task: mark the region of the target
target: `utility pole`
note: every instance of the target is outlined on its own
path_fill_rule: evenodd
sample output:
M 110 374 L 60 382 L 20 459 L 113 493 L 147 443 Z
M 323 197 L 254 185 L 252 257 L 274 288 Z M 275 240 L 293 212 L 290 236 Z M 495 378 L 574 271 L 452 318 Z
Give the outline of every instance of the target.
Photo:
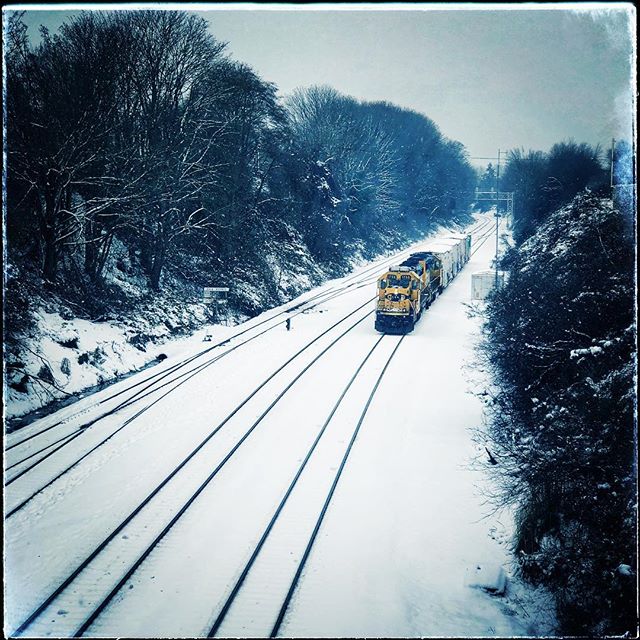
M 497 162 L 496 183 L 496 227 L 495 250 L 495 284 L 496 290 L 498 285 L 498 261 L 499 239 L 498 233 L 499 219 L 499 211 L 500 193 L 499 189 L 500 171 L 500 164 L 501 150 L 498 150 Z
M 614 158 L 615 142 L 615 138 L 612 138 L 611 152 L 610 161 L 610 186 L 613 191 L 614 181 Z
M 499 149 L 497 157 L 472 156 L 470 159 L 477 160 L 497 160 L 495 181 L 496 179 L 495 192 L 493 186 L 491 192 L 480 192 L 476 187 L 476 201 L 486 201 L 495 202 L 496 210 L 495 214 L 496 220 L 495 259 L 495 286 L 497 287 L 499 279 L 498 274 L 499 238 L 499 204 L 501 199 L 500 192 L 500 166 L 502 151 Z M 505 192 L 502 198 L 507 203 L 505 215 L 511 214 L 513 220 L 515 192 Z

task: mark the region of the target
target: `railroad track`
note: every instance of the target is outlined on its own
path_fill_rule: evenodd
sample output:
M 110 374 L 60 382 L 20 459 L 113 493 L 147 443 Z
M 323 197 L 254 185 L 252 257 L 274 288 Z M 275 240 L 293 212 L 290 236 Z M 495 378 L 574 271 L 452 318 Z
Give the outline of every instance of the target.
M 116 392 L 90 406 L 22 439 L 4 449 L 9 451 L 38 437 L 55 428 L 68 423 L 74 419 L 89 412 L 89 411 L 155 379 L 154 385 L 197 359 L 249 332 L 273 320 L 305 305 L 329 293 L 329 300 L 336 293 L 332 291 L 319 293 L 309 299 L 295 305 L 246 328 L 232 336 L 213 345 L 173 365 L 142 380 Z M 99 416 L 83 427 L 89 426 L 98 420 L 110 414 L 136 399 L 140 399 L 140 394 L 152 385 L 147 385 L 115 408 L 108 412 Z M 296 313 L 293 317 L 327 301 L 324 299 Z M 283 324 L 287 320 L 282 320 L 272 325 L 269 330 Z M 250 341 L 253 337 L 238 345 L 242 346 Z
M 59 610 L 68 611 L 60 602 L 60 598 L 72 584 L 76 585 L 79 577 L 88 575 L 86 570 L 95 560 L 99 558 L 124 529 L 129 526 L 162 491 L 205 447 L 212 439 L 264 386 L 304 351 L 337 326 L 353 316 L 371 302 L 368 301 L 330 327 L 291 357 L 254 390 L 190 452 L 139 504 L 63 581 L 25 619 L 11 635 L 21 635 L 41 617 L 47 620 Z M 183 515 L 200 494 L 260 424 L 264 418 L 304 374 L 330 349 L 373 313 L 369 310 L 335 338 L 303 368 L 249 428 L 198 488 L 188 498 L 165 527 L 133 564 L 126 575 L 125 581 L 137 568 Z M 84 586 L 90 590 L 96 574 L 92 571 L 88 578 L 89 584 Z M 105 573 L 107 573 L 112 563 L 106 562 Z M 72 593 L 68 596 L 73 603 L 75 597 Z M 167 509 L 163 506 L 158 517 Z M 43 628 L 48 629 L 48 623 Z
M 69 442 L 99 421 L 149 396 L 172 383 L 182 380 L 182 382 L 137 413 L 135 417 L 139 416 L 182 384 L 220 359 L 284 323 L 287 320 L 280 320 L 225 351 L 201 363 L 195 367 L 182 372 L 168 381 L 166 379 L 195 360 L 209 353 L 214 349 L 228 343 L 238 337 L 284 314 L 289 314 L 294 308 L 298 311 L 288 316 L 292 318 L 368 284 L 369 279 L 362 283 L 358 281 L 336 291 L 330 290 L 317 295 L 254 325 L 249 328 L 178 363 L 166 370 L 117 392 L 102 400 L 92 407 L 47 427 L 7 447 L 7 452 L 40 436 L 54 428 L 67 424 L 74 418 L 135 388 L 148 383 L 127 399 L 88 422 L 77 427 L 71 433 L 66 433 L 61 437 L 5 467 L 5 472 L 13 469 L 57 444 L 62 443 L 59 447 L 50 452 L 33 465 L 12 476 L 4 485 L 7 486 L 64 446 Z
M 218 607 L 215 619 L 208 632 L 207 637 L 215 637 L 221 629 L 230 612 L 241 595 L 242 589 L 282 514 L 308 463 L 350 388 L 375 350 L 387 336 L 381 335 L 354 372 L 329 414 L 287 488 L 273 515 L 230 591 Z M 315 524 L 302 549 L 297 549 L 299 558 L 295 572 L 277 608 L 265 613 L 267 619 L 270 613 L 274 621 L 270 627 L 270 637 L 276 637 L 278 633 L 299 583 L 317 537 L 352 449 L 372 401 L 393 358 L 406 336 L 394 338 L 395 344 L 375 381 L 353 430 L 330 485 L 315 519 L 309 518 Z M 255 606 L 249 595 L 236 613 L 236 620 L 252 620 L 256 618 Z M 292 563 L 276 563 L 272 561 L 263 563 L 271 567 L 277 564 L 286 571 L 290 569 Z M 227 630 L 230 635 L 236 635 L 239 631 L 232 628 Z M 249 630 L 249 636 L 261 631 L 255 628 Z M 278 534 L 286 539 L 287 535 L 281 530 Z M 274 576 L 268 576 L 270 581 Z M 272 579 L 277 584 L 279 580 Z M 246 634 L 246 628 L 241 632 Z M 273 548 L 279 547 L 274 543 Z
M 5 472 L 22 467 L 5 481 L 5 488 L 31 471 L 78 438 L 90 427 L 107 417 L 140 401 L 172 384 L 173 387 L 149 403 L 128 419 L 118 428 L 57 475 L 53 481 L 57 480 L 74 468 L 83 460 L 159 402 L 196 375 L 229 354 L 285 322 L 280 320 L 220 354 L 214 356 L 196 366 L 181 373 L 167 381 L 170 376 L 202 356 L 240 336 L 294 310 L 298 310 L 292 317 L 298 315 L 358 288 L 366 286 L 375 280 L 382 261 L 378 261 L 361 272 L 342 281 L 339 290 L 331 288 L 245 329 L 234 336 L 218 343 L 174 365 L 162 372 L 158 373 L 113 394 L 96 404 L 100 405 L 140 386 L 145 385 L 130 397 L 86 423 L 79 426 L 35 451 L 30 451 L 20 459 L 11 463 L 5 467 Z M 76 416 L 72 416 L 62 421 L 58 422 L 7 447 L 8 451 L 31 440 L 56 427 L 66 424 Z M 5 517 L 10 517 L 16 513 L 47 486 L 49 482 L 8 512 Z M 476 233 L 491 222 L 484 221 L 475 227 Z M 365 276 L 373 270 L 376 275 L 372 281 Z M 42 456 L 27 466 L 21 466 L 38 456 Z M 405 256 L 407 251 L 400 253 Z
M 116 435 L 121 432 L 154 404 L 165 397 L 172 391 L 186 382 L 198 373 L 221 357 L 221 355 L 200 366 L 197 371 L 191 373 L 188 377 L 183 379 L 168 392 L 164 394 L 126 420 L 108 435 L 82 454 L 53 477 L 40 486 L 17 504 L 8 509 L 5 514 L 6 521 L 20 511 L 38 495 L 58 481 L 108 442 Z M 373 299 L 369 299 L 350 312 L 336 323 L 313 339 L 267 378 L 256 390 L 252 397 L 288 364 L 304 352 L 329 331 L 356 313 L 365 306 Z M 6 482 L 5 486 L 9 485 L 27 472 L 20 472 Z M 28 470 L 33 470 L 37 465 L 32 463 Z M 79 431 L 73 438 L 80 436 L 83 431 Z M 47 458 L 56 451 L 47 454 Z M 62 446 L 68 443 L 64 441 Z M 243 402 L 240 406 L 244 406 Z
M 153 382 L 144 387 L 121 403 L 88 422 L 75 428 L 75 430 L 48 444 L 40 449 L 5 467 L 5 472 L 17 467 L 28 460 L 44 452 L 60 442 L 60 445 L 31 465 L 22 469 L 5 482 L 5 488 L 65 446 L 96 423 L 176 382 L 179 382 L 165 393 L 148 404 L 133 416 L 125 421 L 121 428 L 125 427 L 175 390 L 196 375 L 224 357 L 283 323 L 279 321 L 258 333 L 246 339 L 242 342 L 194 367 L 180 373 L 175 377 L 167 381 L 168 377 L 176 371 L 217 347 L 228 342 L 227 340 L 207 349 L 166 371 Z M 7 449 L 7 450 L 31 440 L 54 427 L 64 423 L 59 422 Z M 128 389 L 117 392 L 107 399 L 107 401 L 149 381 L 147 379 L 141 383 L 137 383 Z M 295 316 L 327 301 L 327 297 L 293 315 Z M 109 438 L 102 441 L 102 445 L 116 433 L 114 432 Z M 238 335 L 245 333 L 247 329 Z M 337 296 L 333 295 L 329 299 Z
M 491 228 L 481 234 L 476 241 L 474 250 L 471 253 L 471 258 L 475 254 L 486 241 L 489 237 L 493 237 L 496 231 L 496 225 L 498 225 L 498 221 L 494 224 L 491 224 Z
M 219 424 L 207 436 L 115 529 L 57 586 L 24 620 L 13 634 L 18 636 L 33 627 L 39 627 L 40 621 L 47 619 L 57 611 L 65 610 L 60 603 L 61 597 L 68 593 L 68 589 L 73 585 L 76 592 L 79 588 L 76 581 L 85 574 L 86 569 L 97 559 L 101 558 L 103 553 L 122 531 L 132 523 L 136 518 L 162 491 L 172 480 L 207 444 L 242 407 L 262 388 L 300 354 L 338 325 L 362 309 L 371 302 L 372 298 L 343 318 L 302 348 L 273 373 L 247 397 Z M 267 414 L 297 381 L 317 360 L 355 327 L 372 314 L 371 310 L 336 338 L 302 370 L 249 429 L 221 462 L 175 514 L 172 519 L 131 566 L 128 571 L 103 600 L 104 604 L 100 610 L 96 609 L 88 615 L 78 628 L 76 635 L 80 635 L 86 631 L 100 615 L 126 582 L 136 571 L 152 551 L 190 507 L 204 489 L 257 427 Z M 28 498 L 25 503 L 13 509 L 7 517 L 16 512 L 34 497 L 59 478 L 59 475 Z M 369 404 L 386 369 L 386 365 L 356 428 L 359 429 Z M 365 287 L 362 275 L 358 273 L 360 279 L 353 282 Z M 199 366 L 189 371 L 195 375 L 203 365 Z M 346 291 L 332 291 L 332 295 L 343 295 Z M 202 354 L 197 354 L 188 360 L 191 362 Z M 376 347 L 385 336 L 381 336 L 376 343 Z M 319 304 L 326 302 L 327 298 L 320 300 Z M 403 337 L 397 343 L 396 349 L 402 341 Z M 74 434 L 70 434 L 66 437 L 71 439 Z M 345 464 L 350 447 L 344 459 Z M 148 382 L 148 378 L 138 385 Z M 486 225 L 479 225 L 479 230 Z M 379 264 L 372 268 L 379 269 Z M 335 482 L 339 480 L 339 473 Z M 79 464 L 79 459 L 74 465 Z M 220 345 L 216 345 L 207 351 Z M 353 438 L 357 435 L 357 430 Z
M 239 442 L 191 495 L 173 517 L 145 548 L 113 587 L 105 595 L 95 596 L 95 581 L 97 576 L 103 576 L 115 566 L 122 564 L 120 557 L 113 553 L 99 560 L 97 566 L 89 566 L 96 556 L 81 570 L 92 569 L 85 574 L 79 574 L 71 582 L 67 579 L 65 587 L 56 589 L 57 597 L 48 599 L 39 607 L 41 622 L 36 619 L 28 620 L 12 635 L 19 635 L 29 629 L 31 636 L 52 632 L 49 620 L 60 618 L 60 611 L 64 611 L 65 628 L 52 630 L 58 634 L 81 637 L 91 630 L 125 588 L 180 519 L 194 503 L 203 491 L 271 408 L 270 406 L 251 426 Z M 243 571 L 246 577 L 283 510 L 288 499 L 345 396 L 371 356 L 383 340 L 389 341 L 393 347 L 376 379 L 358 419 L 348 436 L 349 441 L 345 451 L 341 454 L 336 474 L 326 480 L 332 482 L 329 490 L 317 506 L 321 509 L 309 520 L 315 523 L 310 537 L 302 541 L 304 549 L 298 571 L 292 580 L 279 609 L 279 626 L 288 607 L 323 521 L 348 458 L 374 396 L 389 365 L 405 337 L 379 336 L 372 347 L 361 361 L 333 407 L 287 489 L 278 507 L 253 554 L 250 562 Z M 228 605 L 225 612 L 220 613 L 210 635 L 216 631 L 240 589 L 238 585 L 231 597 L 227 598 Z M 96 599 L 85 612 L 77 612 L 78 593 L 83 594 L 83 601 Z M 274 402 L 274 405 L 314 363 L 315 358 L 287 387 Z M 342 336 L 338 336 L 325 348 L 324 353 L 340 340 Z M 370 316 L 367 314 L 348 329 L 346 333 Z M 129 538 L 133 538 L 130 529 L 122 529 L 113 533 L 117 535 L 126 530 Z M 68 626 L 71 619 L 75 623 L 74 628 Z M 137 525 L 142 527 L 148 518 Z
M 174 370 L 164 374 L 129 398 L 89 422 L 78 427 L 34 452 L 30 452 L 18 461 L 9 464 L 5 470 L 9 471 L 18 467 L 36 456 L 41 455 L 39 459 L 22 468 L 5 481 L 5 487 L 9 486 L 44 462 L 84 433 L 87 428 L 125 408 L 159 391 L 169 385 L 174 384 L 170 389 L 149 403 L 127 419 L 107 436 L 66 467 L 57 475 L 35 491 L 5 514 L 5 519 L 10 518 L 23 508 L 37 495 L 43 490 L 65 475 L 151 408 L 181 386 L 225 356 L 255 339 L 263 335 L 283 322 L 279 321 L 220 354 L 214 356 L 193 368 L 182 372 L 168 381 L 164 381 Z M 297 315 L 364 285 L 359 283 L 354 289 L 345 289 L 333 292 L 310 306 L 306 306 L 293 315 Z M 190 363 L 202 353 L 187 359 Z M 22 441 L 30 440 L 42 432 Z M 121 391 L 110 397 L 124 393 Z

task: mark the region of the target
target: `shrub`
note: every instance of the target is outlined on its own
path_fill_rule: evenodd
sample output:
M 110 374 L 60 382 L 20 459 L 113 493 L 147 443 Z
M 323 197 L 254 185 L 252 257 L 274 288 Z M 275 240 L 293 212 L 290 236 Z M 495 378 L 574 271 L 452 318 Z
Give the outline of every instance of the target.
M 500 487 L 495 499 L 499 504 L 515 504 L 517 511 L 515 550 L 524 577 L 549 587 L 556 596 L 559 618 L 564 634 L 620 634 L 635 629 L 635 579 L 615 571 L 622 564 L 636 566 L 636 490 L 634 468 L 634 398 L 635 342 L 633 265 L 634 245 L 623 215 L 610 201 L 586 192 L 555 213 L 509 257 L 511 275 L 507 285 L 493 297 L 487 308 L 483 356 L 496 384 L 487 404 L 490 423 L 485 435 L 499 463 L 491 467 Z

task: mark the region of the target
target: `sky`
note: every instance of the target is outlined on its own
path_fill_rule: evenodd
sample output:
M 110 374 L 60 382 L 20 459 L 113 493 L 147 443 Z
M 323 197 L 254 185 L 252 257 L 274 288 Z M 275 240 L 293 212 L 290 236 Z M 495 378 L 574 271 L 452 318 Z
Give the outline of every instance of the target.
M 432 119 L 446 136 L 464 143 L 471 158 L 496 157 L 497 151 L 518 148 L 547 150 L 554 143 L 570 138 L 608 148 L 612 137 L 630 140 L 635 82 L 634 40 L 635 10 L 630 3 L 542 5 L 513 5 L 490 8 L 485 5 L 415 5 L 370 5 L 356 8 L 345 5 L 269 5 L 189 5 L 209 22 L 212 35 L 226 43 L 229 56 L 250 65 L 261 77 L 276 84 L 283 97 L 298 87 L 327 84 L 346 94 L 366 101 L 385 100 L 422 113 Z M 73 5 L 40 5 L 44 11 L 28 10 L 24 18 L 34 43 L 38 41 L 38 25 L 43 24 L 53 31 L 75 14 Z M 473 164 L 487 164 L 478 158 Z

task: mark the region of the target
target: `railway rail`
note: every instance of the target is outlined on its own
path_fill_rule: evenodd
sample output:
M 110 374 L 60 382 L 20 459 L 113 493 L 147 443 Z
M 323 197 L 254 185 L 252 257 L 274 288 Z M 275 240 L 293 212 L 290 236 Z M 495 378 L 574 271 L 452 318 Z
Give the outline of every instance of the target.
M 41 493 L 79 465 L 84 460 L 96 451 L 129 425 L 133 420 L 139 416 L 151 406 L 148 406 L 138 412 L 119 426 L 112 432 L 70 464 L 16 505 L 10 508 L 5 514 L 5 520 L 9 519 L 21 510 L 32 500 Z M 368 299 L 366 302 L 350 312 L 336 323 L 313 339 L 297 352 L 267 378 L 255 391 L 251 396 L 252 397 L 287 365 L 297 357 L 303 353 L 316 342 L 336 326 L 356 313 L 370 302 Z M 18 478 L 15 476 L 4 485 L 6 486 Z M 246 404 L 245 401 L 238 406 L 237 410 Z M 180 385 L 187 381 L 183 380 Z M 204 366 L 214 363 L 210 362 Z M 32 465 L 31 470 L 36 466 Z
M 239 594 L 248 576 L 298 482 L 317 446 L 349 390 L 371 356 L 383 339 L 391 336 L 382 335 L 376 341 L 371 349 L 360 363 L 333 407 L 286 490 L 271 519 L 262 534 L 249 559 L 245 565 L 229 594 L 224 601 L 206 637 L 215 637 Z M 395 345 L 376 380 L 357 422 L 316 520 L 311 534 L 306 544 L 297 568 L 278 611 L 270 634 L 273 638 L 278 634 L 286 613 L 301 577 L 339 481 L 368 410 L 382 380 L 394 356 L 406 336 L 404 335 L 395 340 Z
M 218 424 L 198 446 L 168 475 L 140 503 L 78 566 L 19 626 L 11 635 L 22 635 L 59 597 L 107 547 L 142 511 L 161 491 L 205 446 L 232 418 L 246 404 L 273 378 L 304 351 L 326 334 L 370 303 L 370 299 L 353 311 L 312 340 L 277 369 L 260 385 L 249 394 L 222 422 Z M 359 324 L 372 315 L 373 311 L 369 311 L 330 342 L 285 388 L 250 427 L 222 461 L 182 506 L 153 542 L 137 560 L 127 574 L 126 581 L 160 541 L 169 531 L 211 481 L 256 428 L 262 420 L 292 387 L 321 357 Z M 96 618 L 92 613 L 78 631 Z M 110 601 L 118 590 L 111 594 Z
M 34 498 L 157 402 L 192 377 L 221 358 L 284 322 L 280 321 L 242 342 L 168 381 L 165 379 L 202 356 L 240 336 L 294 310 L 301 313 L 357 288 L 370 283 L 363 272 L 353 277 L 349 285 L 321 293 L 282 311 L 170 367 L 111 395 L 97 403 L 102 404 L 138 387 L 144 387 L 105 414 L 8 467 L 15 468 L 56 445 L 65 446 L 81 435 L 88 426 L 172 384 L 177 384 L 127 420 L 105 439 L 10 511 L 5 517 L 9 518 L 20 510 Z M 21 635 L 47 617 L 47 613 L 61 608 L 60 600 L 73 584 L 76 589 L 85 571 L 161 492 L 236 414 L 270 381 L 302 353 L 344 321 L 354 316 L 373 300 L 373 296 L 305 345 L 260 384 L 185 457 L 95 549 L 25 618 L 12 635 Z M 94 609 L 84 619 L 77 628 L 74 635 L 82 635 L 89 629 L 160 542 L 180 519 L 271 410 L 303 375 L 330 349 L 374 312 L 369 311 L 334 339 L 304 367 L 248 429 L 222 460 L 174 514 L 172 518 L 130 566 L 124 575 Z M 296 576 L 283 603 L 271 635 L 277 634 L 334 492 L 368 409 L 388 366 L 405 337 L 401 336 L 381 372 L 362 412 L 317 521 Z M 257 557 L 273 526 L 333 416 L 356 378 L 373 352 L 386 336 L 380 336 L 364 359 L 343 391 L 286 492 L 273 520 L 263 534 L 264 538 L 254 552 Z M 239 582 L 233 596 L 223 607 L 210 632 L 210 636 L 216 633 L 242 585 L 243 577 Z M 57 446 L 34 465 L 22 470 L 6 484 L 10 484 L 59 450 Z M 485 221 L 473 229 L 483 244 L 493 231 L 483 232 L 489 223 Z M 61 421 L 7 448 L 14 448 L 66 422 Z M 377 263 L 364 271 L 377 271 L 381 265 Z M 250 570 L 250 566 L 243 572 L 245 578 Z M 66 418 L 69 422 L 79 414 Z
M 191 369 L 184 371 L 172 379 L 165 381 L 171 375 L 191 362 L 251 330 L 295 309 L 302 308 L 290 317 L 294 317 L 369 283 L 367 279 L 364 284 L 359 282 L 341 288 L 337 291 L 332 290 L 315 296 L 252 326 L 225 340 L 173 366 L 169 369 L 128 387 L 98 402 L 96 406 L 102 404 L 147 382 L 152 378 L 157 378 L 153 382 L 144 387 L 121 403 L 54 441 L 16 461 L 5 467 L 6 472 L 13 469 L 57 444 L 63 443 L 58 447 L 41 458 L 37 462 L 15 474 L 4 483 L 6 487 L 52 455 L 99 421 L 149 396 L 172 383 L 181 381 L 167 392 L 146 406 L 126 422 L 125 426 L 141 415 L 184 383 L 225 356 L 242 347 L 285 322 L 285 320 L 278 321 L 265 329 Z M 7 447 L 6 452 L 28 442 L 54 428 L 68 423 L 76 415 L 56 423 Z M 316 299 L 314 305 L 307 304 Z M 81 413 L 86 413 L 87 409 Z
M 290 313 L 294 309 L 300 309 L 293 317 L 357 288 L 371 284 L 365 274 L 379 270 L 379 261 L 344 281 L 337 290 L 331 289 L 320 293 L 240 332 L 234 336 L 208 348 L 176 364 L 164 371 L 147 378 L 113 394 L 96 404 L 102 404 L 156 378 L 154 382 L 150 383 L 116 406 L 34 452 L 28 452 L 25 457 L 8 465 L 5 471 L 10 471 L 22 465 L 36 456 L 41 455 L 36 461 L 22 468 L 5 481 L 5 488 L 31 471 L 82 435 L 87 429 L 103 419 L 159 391 L 169 385 L 175 383 L 173 387 L 146 405 L 95 446 L 91 448 L 52 479 L 5 514 L 5 520 L 19 511 L 44 489 L 73 469 L 81 462 L 151 408 L 189 380 L 227 355 L 285 322 L 285 320 L 279 321 L 220 354 L 218 354 L 193 368 L 179 374 L 171 380 L 165 381 L 171 375 L 216 348 L 282 315 Z M 55 427 L 63 425 L 75 416 L 72 416 L 7 447 L 7 451 L 34 438 Z M 490 222 L 484 221 L 474 228 L 476 233 L 482 230 Z M 348 280 L 352 283 L 344 286 Z M 306 305 L 315 301 L 310 307 Z M 405 255 L 406 250 L 399 255 Z

